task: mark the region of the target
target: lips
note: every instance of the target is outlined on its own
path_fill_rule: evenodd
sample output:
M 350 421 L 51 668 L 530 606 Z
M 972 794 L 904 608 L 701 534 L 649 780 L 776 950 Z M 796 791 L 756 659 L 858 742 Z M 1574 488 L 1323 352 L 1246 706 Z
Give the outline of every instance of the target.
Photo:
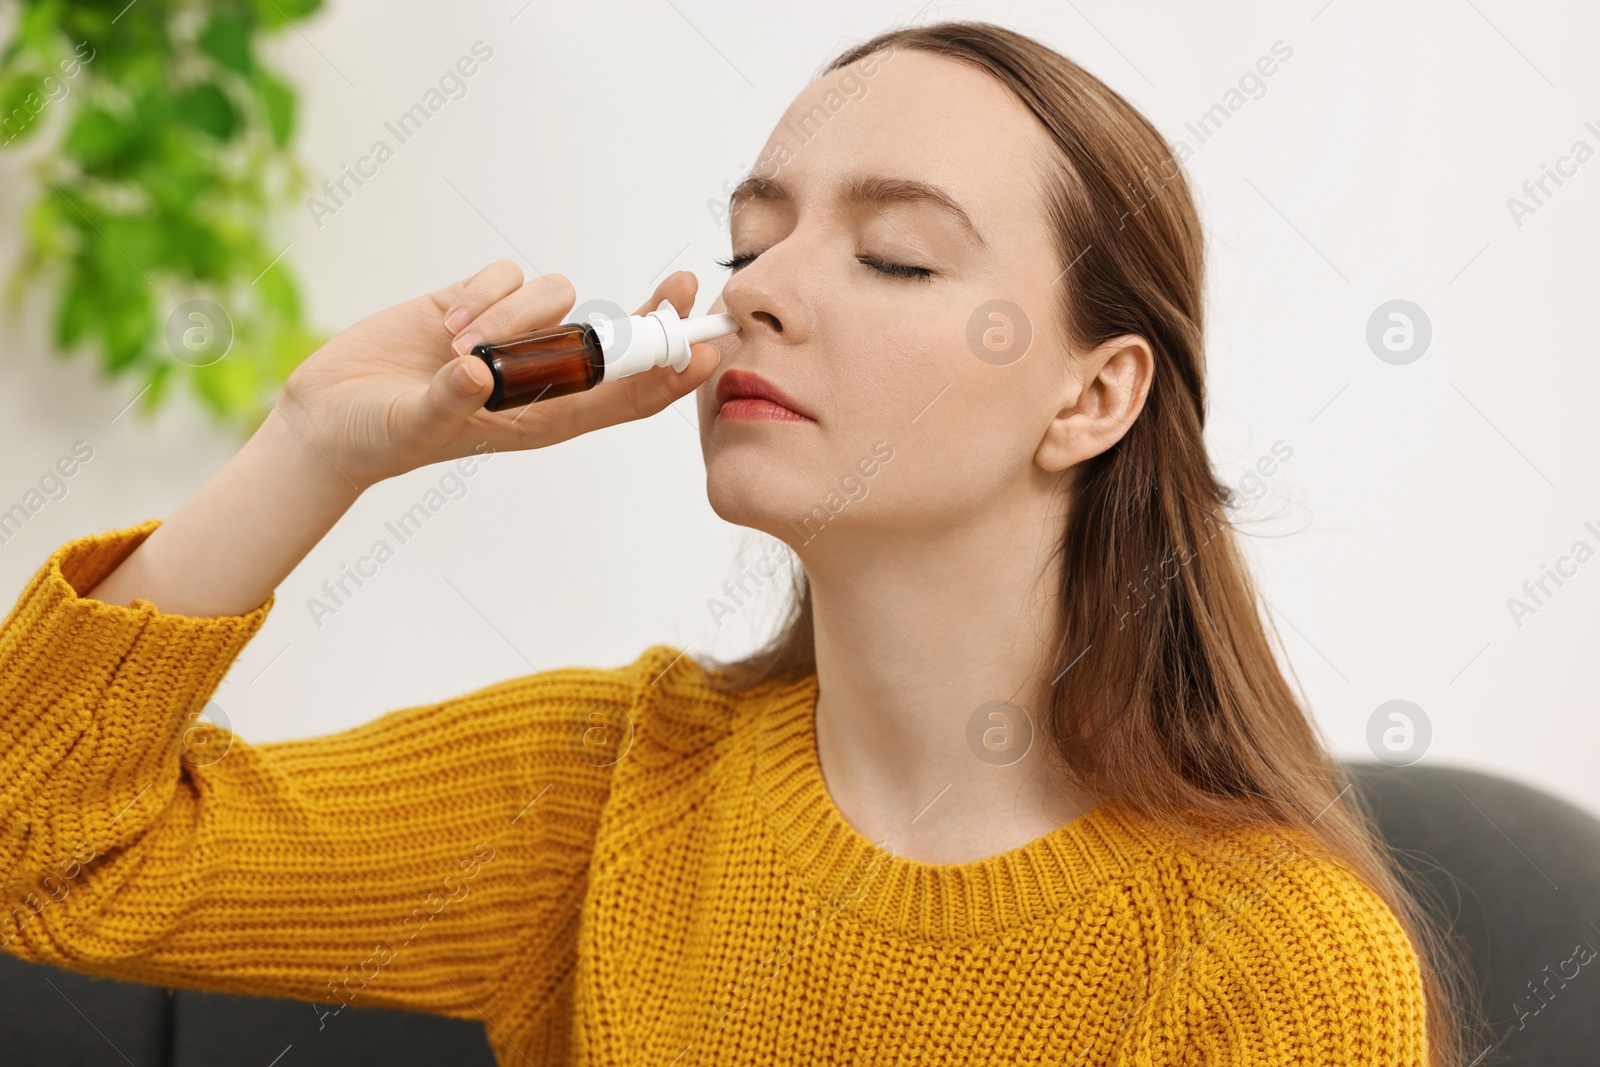
M 716 388 L 715 400 L 719 410 L 731 400 L 740 399 L 765 400 L 804 418 L 814 420 L 813 416 L 804 408 L 774 385 L 754 372 L 731 368 L 723 374 Z

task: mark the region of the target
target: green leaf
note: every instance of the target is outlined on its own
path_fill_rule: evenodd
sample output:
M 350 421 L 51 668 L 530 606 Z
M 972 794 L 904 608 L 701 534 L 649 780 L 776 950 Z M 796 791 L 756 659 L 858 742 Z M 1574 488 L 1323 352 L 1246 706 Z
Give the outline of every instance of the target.
M 272 29 L 279 29 L 290 22 L 303 19 L 321 8 L 321 0 L 255 0 L 254 5 L 256 16 L 263 26 Z
M 180 128 L 172 127 L 161 131 L 149 141 L 149 151 L 142 153 L 126 175 L 138 183 L 167 214 L 183 214 L 195 210 L 197 200 L 216 183 L 217 176 L 213 153 L 206 151 L 207 145 Z
M 45 0 L 28 6 L 21 19 L 18 34 L 19 39 L 25 41 L 39 55 L 48 56 L 58 43 L 60 26 L 66 5 L 60 0 Z
M 191 379 L 197 393 L 215 413 L 231 419 L 250 412 L 261 400 L 255 390 L 259 370 L 254 358 L 258 354 L 248 349 L 236 349 L 217 362 L 194 368 Z
M 42 114 L 48 104 L 41 77 L 31 73 L 10 73 L 0 80 L 0 145 L 8 144 L 27 137 L 40 127 Z
M 63 258 L 72 250 L 69 237 L 72 232 L 71 224 L 63 217 L 62 212 L 72 210 L 53 191 L 47 196 L 43 196 L 32 204 L 28 210 L 25 224 L 28 237 L 35 253 L 47 258 Z
M 101 304 L 99 316 L 108 325 L 122 313 L 122 309 L 139 301 L 151 301 L 150 286 L 133 267 L 106 242 L 96 237 L 87 247 L 83 268 L 94 276 L 96 284 L 92 297 Z M 130 314 L 125 321 L 131 321 L 137 317 Z M 102 340 L 109 336 L 109 332 L 102 332 Z
M 58 304 L 55 322 L 55 342 L 58 349 L 65 350 L 74 347 L 87 333 L 104 329 L 101 314 L 102 303 L 95 298 L 93 280 L 84 270 L 74 270 Z
M 130 264 L 146 274 L 165 258 L 166 246 L 166 234 L 154 218 L 127 214 L 111 214 L 98 221 L 99 228 L 107 242 L 113 246 L 118 259 L 126 266 Z
M 205 83 L 192 86 L 179 94 L 174 102 L 174 115 L 180 123 L 202 131 L 219 140 L 226 141 L 232 137 L 239 124 L 239 116 L 231 101 L 215 84 Z
M 120 19 L 114 27 L 110 22 L 117 12 L 75 4 L 68 7 L 63 16 L 61 25 L 64 33 L 72 46 L 88 50 L 76 52 L 76 58 L 80 61 L 97 59 L 100 54 L 99 49 L 122 23 Z
M 299 322 L 301 311 L 299 297 L 293 280 L 284 262 L 280 260 L 254 282 L 253 288 L 258 291 L 262 305 L 274 318 L 290 323 Z
M 155 365 L 148 381 L 148 388 L 141 394 L 139 407 L 141 412 L 147 415 L 154 414 L 160 406 L 171 380 L 174 364 L 169 361 L 161 361 Z
M 203 51 L 224 67 L 243 75 L 249 75 L 254 67 L 251 37 L 251 26 L 246 20 L 236 15 L 218 13 L 213 18 L 197 38 Z
M 154 336 L 156 325 L 153 303 L 149 294 L 130 290 L 122 299 L 107 304 L 103 336 L 107 355 L 106 368 L 115 373 L 137 362 Z
M 156 140 L 164 133 L 168 131 L 177 118 L 174 112 L 175 101 L 163 79 L 147 83 L 138 81 L 138 92 L 134 100 L 134 120 L 139 134 L 148 140 Z
M 287 145 L 292 135 L 295 122 L 295 95 L 288 85 L 264 68 L 258 68 L 254 80 L 254 86 L 266 117 L 274 143 L 281 148 Z
M 237 261 L 231 258 L 222 237 L 206 220 L 192 214 L 175 213 L 166 220 L 164 227 L 168 241 L 168 255 L 167 264 L 181 273 L 198 280 L 222 282 L 228 277 L 231 267 L 237 267 Z
M 68 130 L 61 150 L 68 156 L 87 166 L 93 166 L 111 159 L 131 140 L 136 130 L 106 109 L 96 106 L 86 106 L 80 109 Z

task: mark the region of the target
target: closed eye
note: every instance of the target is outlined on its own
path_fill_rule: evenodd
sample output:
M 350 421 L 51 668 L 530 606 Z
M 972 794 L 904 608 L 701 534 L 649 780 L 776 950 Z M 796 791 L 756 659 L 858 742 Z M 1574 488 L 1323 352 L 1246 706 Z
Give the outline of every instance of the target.
M 870 256 L 857 256 L 858 262 L 882 273 L 894 276 L 926 281 L 930 278 L 932 271 L 923 267 L 893 263 Z
M 932 273 L 931 269 L 918 266 L 894 263 L 871 256 L 862 255 L 856 257 L 858 262 L 880 273 L 891 276 L 925 281 L 930 279 Z M 719 266 L 735 271 L 753 261 L 760 253 L 745 253 L 722 260 L 716 260 Z

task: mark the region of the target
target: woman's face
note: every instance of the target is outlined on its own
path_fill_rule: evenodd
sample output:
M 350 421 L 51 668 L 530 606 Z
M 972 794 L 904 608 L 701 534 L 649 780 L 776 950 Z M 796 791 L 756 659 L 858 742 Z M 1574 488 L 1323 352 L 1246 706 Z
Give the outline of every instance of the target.
M 710 503 L 729 522 L 764 530 L 795 547 L 840 545 L 847 531 L 943 532 L 951 524 L 979 525 L 1015 511 L 1016 500 L 1057 482 L 1060 474 L 1037 463 L 1042 435 L 1079 392 L 1055 323 L 1056 286 L 1066 284 L 1046 217 L 1043 184 L 1053 146 L 1034 118 L 1004 87 L 976 68 L 923 51 L 884 51 L 818 80 L 800 93 L 768 140 L 751 176 L 766 181 L 739 187 L 730 219 L 731 254 L 739 262 L 711 310 L 734 313 L 741 331 L 717 342 L 722 362 L 697 394 Z M 751 419 L 720 412 L 717 387 L 732 370 L 756 373 L 791 399 L 810 419 Z

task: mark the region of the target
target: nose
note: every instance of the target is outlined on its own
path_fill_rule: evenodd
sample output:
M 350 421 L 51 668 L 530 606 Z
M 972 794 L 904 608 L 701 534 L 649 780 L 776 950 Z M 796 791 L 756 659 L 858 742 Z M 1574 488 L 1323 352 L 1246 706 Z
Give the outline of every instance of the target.
M 780 344 L 791 345 L 803 343 L 811 334 L 813 317 L 810 300 L 796 280 L 806 277 L 798 248 L 786 247 L 790 242 L 784 241 L 759 255 L 728 279 L 720 298 L 727 312 L 735 316 L 746 342 L 761 339 Z

